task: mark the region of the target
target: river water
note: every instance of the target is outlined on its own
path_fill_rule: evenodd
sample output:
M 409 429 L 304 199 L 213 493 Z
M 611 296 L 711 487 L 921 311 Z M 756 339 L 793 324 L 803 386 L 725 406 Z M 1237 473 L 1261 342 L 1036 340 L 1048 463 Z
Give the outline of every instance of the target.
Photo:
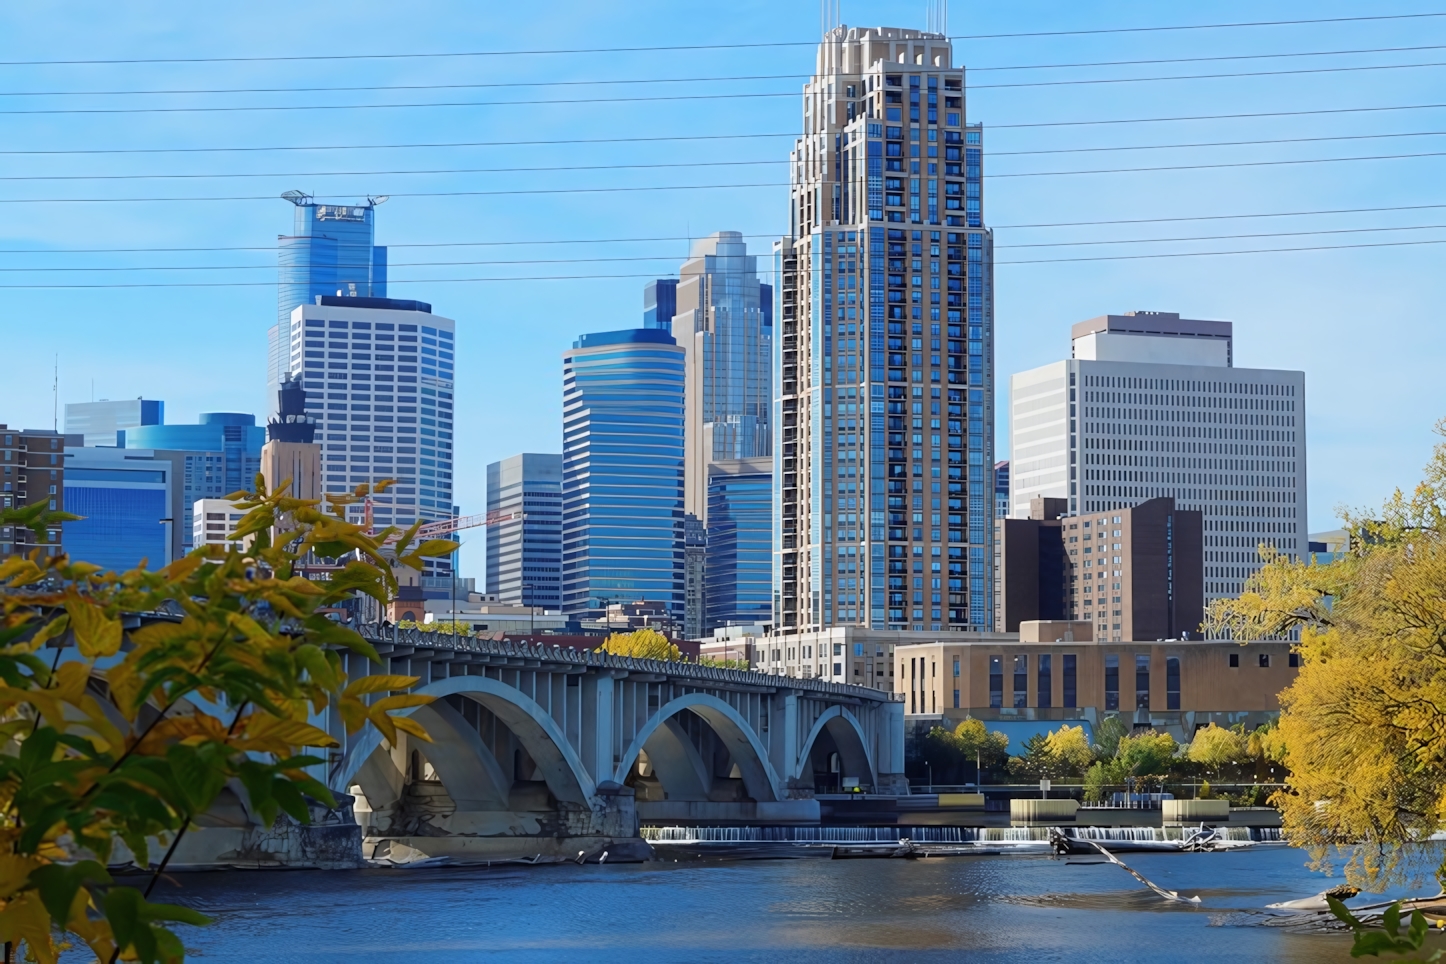
M 1300 850 L 1263 848 L 1216 854 L 1126 854 L 1127 863 L 1165 888 L 1203 897 L 1199 907 L 1164 902 L 1109 864 L 1073 864 L 1038 856 L 989 856 L 917 860 L 782 860 L 327 872 L 241 872 L 178 875 L 152 897 L 193 906 L 215 918 L 210 928 L 182 928 L 182 938 L 198 962 L 518 961 L 739 962 L 941 961 L 1000 962 L 1349 962 L 1349 935 L 1298 932 L 1262 924 L 1264 904 L 1313 894 L 1342 881 L 1307 871 Z

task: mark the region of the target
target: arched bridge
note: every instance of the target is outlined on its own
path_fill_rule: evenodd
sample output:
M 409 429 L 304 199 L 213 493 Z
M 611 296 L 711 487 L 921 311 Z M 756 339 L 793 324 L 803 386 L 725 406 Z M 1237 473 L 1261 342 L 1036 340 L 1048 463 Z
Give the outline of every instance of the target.
M 401 735 L 397 747 L 386 747 L 373 729 L 348 738 L 337 718 L 328 727 L 343 745 L 330 764 L 330 787 L 355 795 L 370 857 L 402 844 L 426 854 L 565 854 L 636 838 L 640 822 L 765 823 L 816 822 L 820 814 L 814 794 L 853 784 L 885 792 L 908 792 L 903 775 L 903 706 L 887 694 L 865 688 L 689 664 L 641 660 L 537 644 L 499 642 L 408 630 L 362 631 L 382 656 L 381 665 L 347 654 L 347 672 L 353 678 L 377 672 L 419 676 L 415 690 L 438 698 L 412 712 L 434 740 L 430 743 Z

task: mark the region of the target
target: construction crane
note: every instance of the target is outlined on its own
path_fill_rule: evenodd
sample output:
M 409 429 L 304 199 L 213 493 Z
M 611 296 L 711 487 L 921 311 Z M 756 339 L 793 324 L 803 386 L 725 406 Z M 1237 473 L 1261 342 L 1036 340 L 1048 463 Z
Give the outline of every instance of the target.
M 442 538 L 461 530 L 484 526 L 490 529 L 507 522 L 525 519 L 525 514 L 519 510 L 507 511 L 493 510 L 486 513 L 452 517 L 427 523 L 420 527 L 415 537 L 418 542 L 430 539 Z M 377 535 L 373 517 L 373 502 L 369 495 L 363 502 L 363 524 L 370 535 Z M 396 533 L 384 541 L 388 544 L 396 541 L 400 533 Z

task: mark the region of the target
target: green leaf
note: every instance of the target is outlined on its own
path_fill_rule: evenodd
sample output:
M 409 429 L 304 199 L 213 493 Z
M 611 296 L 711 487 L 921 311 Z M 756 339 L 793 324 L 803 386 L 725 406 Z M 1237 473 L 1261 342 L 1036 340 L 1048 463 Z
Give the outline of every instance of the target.
M 1384 911 L 1383 918 L 1383 926 L 1386 932 L 1393 938 L 1397 937 L 1399 925 L 1401 907 L 1399 902 L 1394 902 Z
M 1334 897 L 1327 896 L 1326 900 L 1330 911 L 1335 917 L 1354 929 L 1360 927 L 1361 923 L 1346 907 L 1343 902 Z
M 188 811 L 192 814 L 202 813 L 212 804 L 225 783 L 224 760 L 215 759 L 215 754 L 203 752 L 206 748 L 175 744 L 166 749 L 166 757 L 171 766 L 176 785 L 183 791 L 190 805 Z
M 88 882 L 110 884 L 112 879 L 103 866 L 94 860 L 84 860 L 72 865 L 51 864 L 35 869 L 30 875 L 30 882 L 38 891 L 43 903 L 57 924 L 64 925 L 71 916 L 71 909 L 78 891 Z

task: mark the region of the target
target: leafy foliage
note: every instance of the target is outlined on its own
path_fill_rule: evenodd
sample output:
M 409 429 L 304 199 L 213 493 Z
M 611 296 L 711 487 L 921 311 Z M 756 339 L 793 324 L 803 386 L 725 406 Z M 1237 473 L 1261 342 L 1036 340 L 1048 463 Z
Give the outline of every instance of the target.
M 1408 874 L 1427 848 L 1410 846 L 1440 828 L 1446 818 L 1446 444 L 1438 444 L 1422 480 L 1409 495 L 1398 491 L 1375 513 L 1345 512 L 1352 551 L 1330 564 L 1312 565 L 1262 551 L 1267 562 L 1237 599 L 1215 601 L 1208 615 L 1208 627 L 1245 641 L 1300 631 L 1301 670 L 1295 682 L 1281 694 L 1282 715 L 1267 752 L 1282 757 L 1289 770 L 1286 789 L 1271 800 L 1282 812 L 1286 839 L 1309 850 L 1317 866 L 1327 865 L 1333 847 L 1349 848 L 1346 873 L 1351 882 L 1373 887 Z M 1437 434 L 1446 434 L 1446 423 L 1437 423 Z
M 989 732 L 982 721 L 969 717 L 962 721 L 952 730 L 937 726 L 931 729 L 920 744 L 922 762 L 929 765 L 935 783 L 962 782 L 965 774 L 974 774 L 975 779 L 1007 760 L 1008 737 L 1002 732 Z
M 1228 764 L 1238 764 L 1247 757 L 1248 751 L 1246 740 L 1243 734 L 1233 729 L 1222 728 L 1212 723 L 1203 729 L 1197 730 L 1187 750 L 1187 758 L 1213 770 L 1219 776 L 1222 768 Z
M 1017 779 L 1033 782 L 1042 779 L 1058 779 L 1062 777 L 1077 776 L 1084 772 L 1094 760 L 1094 754 L 1081 726 L 1064 726 L 1047 734 L 1037 734 L 1024 742 L 1024 753 L 1009 759 L 1009 773 Z
M 678 647 L 659 631 L 649 628 L 644 628 L 628 633 L 612 633 L 597 651 L 620 656 L 667 661 L 682 661 L 682 654 Z
M 750 668 L 749 660 L 743 659 L 732 659 L 708 656 L 699 656 L 698 665 L 727 669 L 746 670 Z
M 54 963 L 68 933 L 86 944 L 99 960 L 181 961 L 185 951 L 168 922 L 205 923 L 193 910 L 148 901 L 155 876 L 145 890 L 119 885 L 105 869 L 122 841 L 138 865 L 149 866 L 154 844 L 167 846 L 157 876 L 190 825 L 228 785 L 242 794 L 261 823 L 270 826 L 281 813 L 309 822 L 308 798 L 334 807 L 331 793 L 315 775 L 326 761 L 307 751 L 337 744 L 315 721 L 334 708 L 350 732 L 373 724 L 394 744 L 399 730 L 426 740 L 422 727 L 396 712 L 429 702 L 430 697 L 405 693 L 416 677 L 375 674 L 348 681 L 338 650 L 378 657 L 363 637 L 326 617 L 324 610 L 364 593 L 384 602 L 397 588 L 382 542 L 397 534 L 395 556 L 406 565 L 453 549 L 447 541 L 412 545 L 416 530 L 370 535 L 344 518 L 344 506 L 367 492 L 329 499 L 330 506 L 267 492 L 258 477 L 256 493 L 227 496 L 246 511 L 232 536 L 245 550 L 206 546 L 160 570 L 117 573 L 38 550 L 0 561 L 0 877 L 0 940 L 22 945 L 34 960 Z M 23 525 L 43 534 L 47 526 L 72 518 L 39 504 L 0 512 L 0 525 Z M 318 558 L 348 559 L 324 581 L 311 581 L 297 572 L 300 562 Z M 129 630 L 126 615 L 160 614 Z
M 1326 900 L 1332 914 L 1351 928 L 1353 935 L 1352 957 L 1378 956 L 1384 953 L 1395 954 L 1409 954 L 1420 950 L 1424 945 L 1429 925 L 1426 917 L 1419 908 L 1412 911 L 1408 927 L 1403 931 L 1400 926 L 1401 904 L 1398 900 L 1387 907 L 1382 917 L 1382 929 L 1378 930 L 1353 915 L 1340 900 L 1327 894 Z M 1446 953 L 1438 949 L 1428 957 L 1412 959 L 1418 962 L 1434 962 L 1442 960 Z

